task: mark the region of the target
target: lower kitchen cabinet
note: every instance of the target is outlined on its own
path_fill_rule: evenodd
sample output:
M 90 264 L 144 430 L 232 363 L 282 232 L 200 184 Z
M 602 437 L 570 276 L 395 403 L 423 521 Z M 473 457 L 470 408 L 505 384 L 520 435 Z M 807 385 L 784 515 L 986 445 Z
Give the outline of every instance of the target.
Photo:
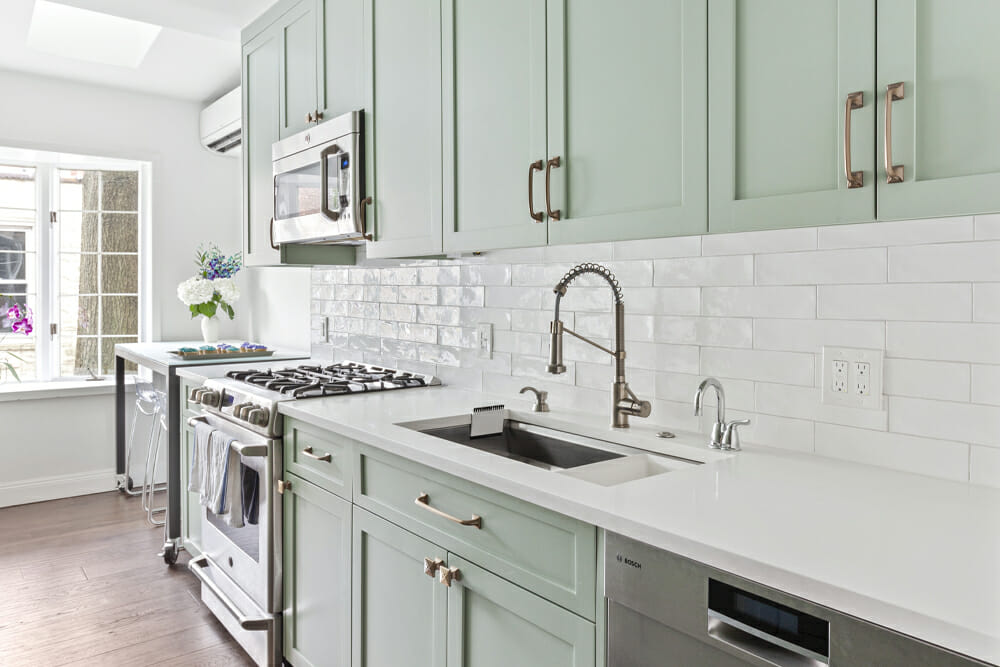
M 438 582 L 436 562 L 445 565 L 448 555 L 445 550 L 360 508 L 354 507 L 354 519 L 352 616 L 354 620 L 352 667 L 397 667 L 401 665 L 428 667 L 444 667 L 446 660 L 445 648 L 448 588 Z
M 596 633 L 594 624 L 453 554 L 448 554 L 448 569 L 456 574 L 456 579 L 448 589 L 448 631 L 447 664 L 451 667 L 506 667 L 510 665 L 545 667 L 594 667 Z
M 350 665 L 351 617 L 351 503 L 293 475 L 286 475 L 286 481 L 290 482 L 283 495 L 283 577 L 284 599 L 283 622 L 283 651 L 286 660 L 296 667 L 334 667 Z

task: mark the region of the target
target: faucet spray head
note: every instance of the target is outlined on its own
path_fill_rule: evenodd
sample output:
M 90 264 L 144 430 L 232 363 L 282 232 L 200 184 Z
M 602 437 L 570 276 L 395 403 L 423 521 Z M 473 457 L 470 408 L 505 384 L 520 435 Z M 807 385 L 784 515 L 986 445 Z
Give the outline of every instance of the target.
M 566 367 L 563 362 L 563 351 L 562 347 L 563 343 L 563 323 L 557 319 L 551 322 L 550 327 L 550 354 L 549 363 L 547 366 L 547 372 L 551 374 L 560 374 L 565 373 Z

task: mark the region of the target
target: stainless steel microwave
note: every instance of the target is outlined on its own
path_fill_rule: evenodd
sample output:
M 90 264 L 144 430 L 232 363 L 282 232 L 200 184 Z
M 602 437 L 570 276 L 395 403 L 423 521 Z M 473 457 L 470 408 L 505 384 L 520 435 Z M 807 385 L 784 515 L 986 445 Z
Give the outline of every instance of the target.
M 271 235 L 273 244 L 292 243 L 328 243 L 359 244 L 365 242 L 363 144 L 363 112 L 355 111 L 337 117 L 273 144 L 272 151 L 274 187 L 274 203 Z

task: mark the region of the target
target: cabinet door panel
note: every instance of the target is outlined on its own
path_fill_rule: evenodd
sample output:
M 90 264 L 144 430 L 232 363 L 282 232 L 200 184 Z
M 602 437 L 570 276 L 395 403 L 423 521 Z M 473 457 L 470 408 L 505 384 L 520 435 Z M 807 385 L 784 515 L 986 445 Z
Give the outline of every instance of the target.
M 441 0 L 365 0 L 368 42 L 365 51 L 368 61 L 367 146 L 367 192 L 373 199 L 367 220 L 374 239 L 366 246 L 369 257 L 413 256 L 440 253 L 442 249 L 442 124 L 441 83 Z
M 363 107 L 365 96 L 365 60 L 359 56 L 364 46 L 363 0 L 318 0 L 317 41 L 317 66 L 320 73 L 317 96 L 319 109 L 325 120 Z
M 731 231 L 869 221 L 874 219 L 875 179 L 873 156 L 875 105 L 874 94 L 874 0 L 718 0 L 709 6 L 709 215 L 711 231 Z M 851 112 L 851 169 L 863 172 L 863 187 L 849 188 L 844 166 L 845 110 L 848 94 L 862 92 L 863 106 Z
M 539 0 L 444 0 L 444 20 L 445 142 L 445 230 L 444 245 L 447 252 L 544 245 L 547 240 L 546 225 L 530 218 L 527 198 L 529 165 L 546 158 L 546 3 Z M 544 182 L 540 173 L 534 174 L 534 210 L 544 210 Z
M 201 516 L 202 511 L 199 494 L 188 491 L 190 465 L 193 457 L 194 435 L 194 427 L 186 425 L 187 415 L 183 415 L 183 450 L 180 475 L 181 487 L 181 531 L 184 548 L 194 557 L 201 554 Z
M 317 110 L 317 36 L 315 0 L 304 0 L 282 18 L 280 26 L 282 46 L 281 61 L 281 77 L 280 138 L 284 138 L 303 130 L 310 125 L 305 117 Z
M 284 656 L 297 667 L 344 666 L 350 664 L 350 618 L 351 503 L 291 475 L 292 487 L 283 495 L 284 548 L 283 557 L 284 611 Z
M 1000 4 L 989 0 L 879 0 L 878 9 L 879 219 L 896 219 L 1000 211 L 1000 153 L 995 149 L 1000 142 L 1000 75 L 1000 44 L 995 37 L 1000 31 Z M 884 164 L 885 106 L 886 86 L 903 81 L 903 99 L 892 103 L 892 162 L 903 167 L 903 183 L 887 184 Z
M 453 554 L 449 554 L 448 566 L 459 569 L 461 578 L 448 589 L 448 667 L 506 667 L 513 665 L 528 667 L 595 667 L 595 625 Z
M 354 506 L 354 519 L 352 616 L 354 620 L 352 662 L 353 667 L 397 667 L 401 665 L 419 665 L 423 667 L 445 667 L 447 588 L 423 572 L 424 558 L 447 560 L 447 553 L 435 545 L 364 510 Z
M 249 265 L 275 265 L 280 263 L 280 252 L 271 248 L 269 234 L 273 208 L 273 176 L 271 146 L 278 138 L 279 119 L 280 55 L 280 35 L 277 30 L 268 30 L 243 46 L 243 73 L 242 77 L 243 115 L 242 125 L 243 147 L 242 155 L 243 165 L 243 212 L 244 260 Z
M 548 157 L 560 156 L 561 166 L 552 171 L 552 207 L 561 210 L 561 220 L 549 220 L 549 243 L 592 242 L 703 233 L 707 230 L 707 0 L 627 0 L 615 3 L 569 0 L 549 3 L 548 58 Z

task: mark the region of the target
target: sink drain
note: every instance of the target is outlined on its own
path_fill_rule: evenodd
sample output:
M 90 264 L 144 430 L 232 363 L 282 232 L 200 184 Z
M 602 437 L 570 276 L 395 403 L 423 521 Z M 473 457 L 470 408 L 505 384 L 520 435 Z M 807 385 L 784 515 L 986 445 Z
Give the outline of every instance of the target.
M 676 437 L 674 433 L 667 431 L 662 431 L 657 433 L 657 437 L 667 439 L 674 438 Z

